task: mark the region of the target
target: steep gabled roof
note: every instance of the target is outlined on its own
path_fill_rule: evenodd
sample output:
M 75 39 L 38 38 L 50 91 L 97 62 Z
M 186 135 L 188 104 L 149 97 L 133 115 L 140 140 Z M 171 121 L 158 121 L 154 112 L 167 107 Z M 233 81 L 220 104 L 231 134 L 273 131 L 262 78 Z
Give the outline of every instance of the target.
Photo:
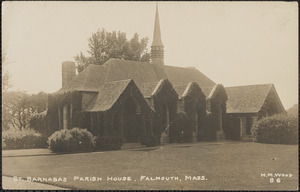
M 164 66 L 165 71 L 161 69 L 151 63 L 116 59 L 110 59 L 102 65 L 94 65 L 90 64 L 85 70 L 80 73 L 56 93 L 59 93 L 67 91 L 86 91 L 97 92 L 108 82 L 119 81 L 128 79 L 132 79 L 145 97 L 151 96 L 150 95 L 159 81 L 166 78 L 174 85 L 182 85 L 187 86 L 187 84 L 194 81 L 198 83 L 200 87 L 212 87 L 216 84 L 204 75 L 199 71 L 194 68 L 184 68 L 180 67 Z
M 215 86 L 216 85 L 209 87 L 201 87 L 202 92 L 203 92 L 206 97 L 210 97 L 209 96 L 213 90 Z
M 159 82 L 154 82 L 152 83 L 145 83 L 142 90 L 141 91 L 143 95 L 145 98 L 149 98 L 152 94 L 154 90 L 158 83 Z
M 144 62 L 133 61 L 117 59 L 109 59 L 104 65 L 107 69 L 106 76 L 107 74 L 107 78 L 106 80 L 107 82 L 128 79 L 133 79 L 136 84 L 141 91 L 145 83 L 156 82 L 165 77 L 157 73 L 157 72 L 154 65 L 150 63 Z
M 109 59 L 105 64 L 101 65 L 93 65 L 91 64 L 84 70 L 75 77 L 68 83 L 67 83 L 65 87 L 60 89 L 57 93 L 69 91 L 99 91 L 103 85 L 107 82 L 118 81 L 128 79 L 132 79 L 136 84 L 141 91 L 145 83 L 157 82 L 161 79 L 166 77 L 165 71 L 159 71 L 153 64 L 145 62 L 132 61 L 117 59 Z
M 213 87 L 216 83 L 214 82 L 198 70 L 195 68 L 188 68 L 169 66 L 165 66 L 165 72 L 167 73 L 167 77 L 170 82 L 174 85 L 186 85 L 191 82 L 197 82 L 200 87 Z
M 249 85 L 245 86 L 227 87 L 225 89 L 228 97 L 227 106 L 227 112 L 230 113 L 255 113 L 259 112 L 265 101 L 265 100 L 269 93 L 272 87 L 275 87 L 271 84 L 261 84 L 259 85 Z
M 121 95 L 132 80 L 128 79 L 128 80 L 115 81 L 106 83 L 101 89 L 99 92 L 97 97 L 84 109 L 82 110 L 87 112 L 104 111 L 109 110 L 116 102 Z
M 186 85 L 175 85 L 174 88 L 177 93 L 179 97 L 179 99 L 180 99 L 187 88 L 188 84 L 184 84 Z
M 189 94 L 189 90 L 194 89 L 195 87 L 195 86 L 201 90 L 202 94 L 205 94 L 202 91 L 202 90 L 199 86 L 197 82 L 190 82 L 186 85 L 175 85 L 174 88 L 177 93 L 179 97 L 179 99 L 185 97 Z
M 154 89 L 152 93 L 151 92 L 151 96 L 155 96 L 155 97 L 161 94 L 162 92 L 163 94 L 163 90 L 167 90 L 168 92 L 168 96 L 175 95 L 176 95 L 176 101 L 178 97 L 178 95 L 170 81 L 167 79 L 161 79 L 157 84 Z M 171 99 L 173 98 L 168 98 Z

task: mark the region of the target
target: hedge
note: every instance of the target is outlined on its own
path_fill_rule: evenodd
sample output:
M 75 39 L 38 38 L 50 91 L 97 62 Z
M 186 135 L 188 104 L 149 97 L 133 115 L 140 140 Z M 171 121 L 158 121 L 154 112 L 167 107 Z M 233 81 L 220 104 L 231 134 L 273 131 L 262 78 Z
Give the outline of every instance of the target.
M 48 143 L 50 148 L 53 152 L 79 152 L 92 151 L 94 148 L 94 137 L 90 132 L 85 129 L 75 128 L 74 128 L 70 130 L 65 129 L 58 131 L 54 132 L 48 139 Z
M 278 114 L 272 116 L 261 118 L 257 123 L 253 125 L 252 130 L 252 135 L 254 139 L 254 141 L 263 143 L 278 144 L 298 144 L 298 117 L 294 116 L 291 116 L 283 114 Z
M 32 130 L 10 130 L 2 132 L 2 149 L 20 149 L 39 148 L 45 148 L 47 145 L 47 138 L 43 137 L 41 134 L 36 132 Z

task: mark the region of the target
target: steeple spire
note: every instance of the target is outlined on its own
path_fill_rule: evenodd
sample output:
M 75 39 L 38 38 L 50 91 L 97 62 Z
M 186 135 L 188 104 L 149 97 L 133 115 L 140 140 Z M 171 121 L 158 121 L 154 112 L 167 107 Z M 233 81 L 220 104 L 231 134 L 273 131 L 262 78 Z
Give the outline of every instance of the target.
M 156 4 L 156 10 L 154 28 L 153 41 L 151 47 L 151 56 L 153 64 L 161 66 L 165 65 L 164 64 L 164 46 L 161 39 L 161 35 L 159 19 L 158 6 L 157 2 Z
M 163 46 L 163 44 L 161 38 L 161 33 L 160 29 L 159 16 L 158 9 L 158 5 L 156 2 L 156 12 L 155 19 L 154 30 L 153 39 L 152 46 Z

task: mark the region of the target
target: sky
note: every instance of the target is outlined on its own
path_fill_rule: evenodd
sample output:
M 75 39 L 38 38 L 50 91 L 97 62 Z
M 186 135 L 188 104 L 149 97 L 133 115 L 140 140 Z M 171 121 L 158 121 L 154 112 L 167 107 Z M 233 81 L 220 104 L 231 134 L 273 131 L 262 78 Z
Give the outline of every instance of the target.
M 298 102 L 298 9 L 297 2 L 158 2 L 162 39 L 165 51 L 165 65 L 185 67 L 195 67 L 215 82 L 224 85 L 225 87 L 232 86 L 273 83 L 286 110 Z M 79 2 L 67 2 L 49 1 L 27 2 L 7 1 L 2 3 L 2 56 L 5 52 L 8 63 L 6 70 L 10 73 L 13 86 L 11 90 L 27 91 L 29 93 L 35 93 L 42 91 L 49 93 L 54 92 L 61 88 L 61 61 L 75 61 L 73 57 L 82 52 L 87 55 L 88 45 L 88 38 L 99 29 L 103 28 L 107 31 L 121 31 L 126 33 L 129 40 L 136 32 L 142 37 L 149 37 L 149 51 L 153 37 L 155 10 L 156 2 Z

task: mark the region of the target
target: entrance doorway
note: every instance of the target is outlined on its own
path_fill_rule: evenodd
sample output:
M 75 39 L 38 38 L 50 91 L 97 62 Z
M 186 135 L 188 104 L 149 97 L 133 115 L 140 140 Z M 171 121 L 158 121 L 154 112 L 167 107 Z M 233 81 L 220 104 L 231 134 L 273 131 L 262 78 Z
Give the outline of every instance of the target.
M 133 98 L 131 97 L 130 97 L 125 100 L 123 111 L 123 130 L 124 138 L 126 143 L 134 143 L 138 142 L 138 140 L 140 133 L 140 127 L 138 126 L 141 126 L 140 117 L 140 112 L 141 114 L 140 108 Z
M 252 118 L 248 116 L 246 119 L 246 135 L 251 135 L 251 128 L 253 123 L 252 122 Z

